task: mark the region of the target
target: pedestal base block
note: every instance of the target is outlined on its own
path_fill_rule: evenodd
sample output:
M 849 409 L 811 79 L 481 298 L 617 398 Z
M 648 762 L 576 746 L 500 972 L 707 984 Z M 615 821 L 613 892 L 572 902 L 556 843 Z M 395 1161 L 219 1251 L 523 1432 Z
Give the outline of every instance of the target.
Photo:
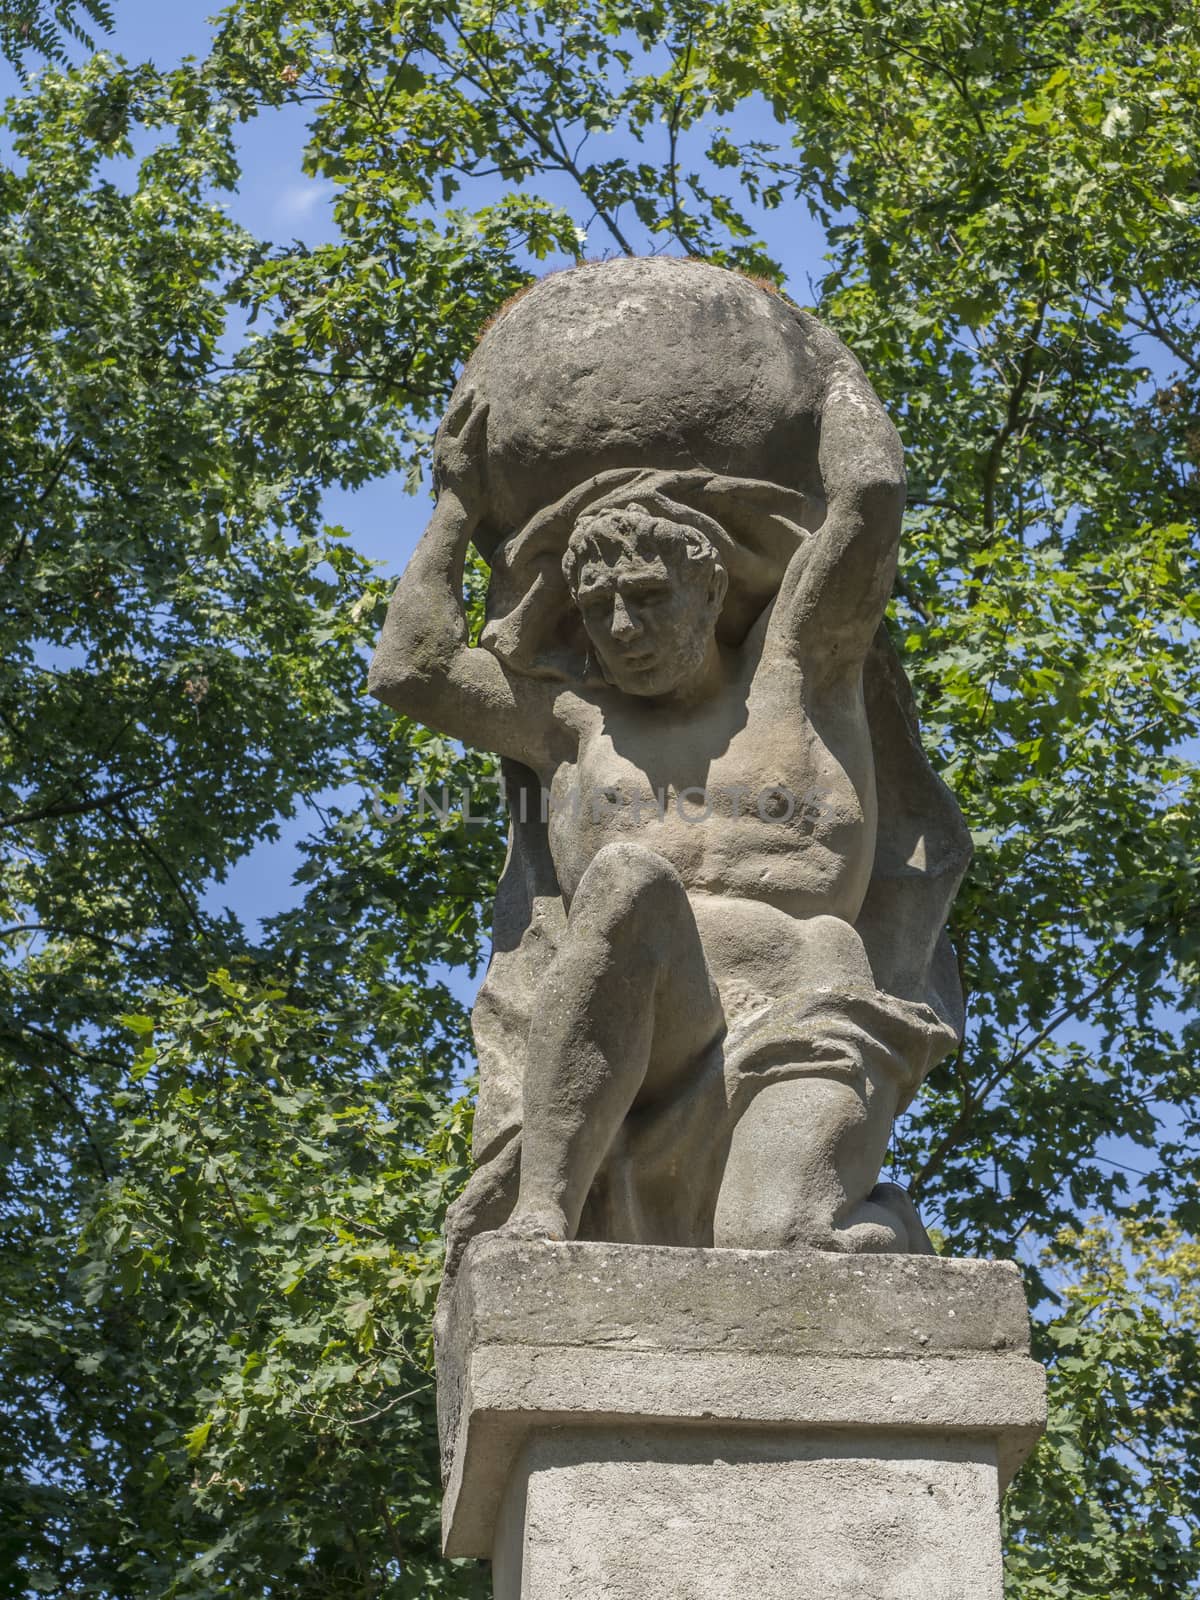
M 497 1600 L 926 1600 L 1001 1600 L 999 1495 L 1044 1425 L 1043 1371 L 1028 1358 L 1028 1319 L 1019 1276 L 1010 1264 L 907 1257 L 859 1258 L 760 1252 L 667 1250 L 636 1246 L 527 1244 L 486 1237 L 473 1244 L 438 1318 L 439 1403 L 446 1477 L 444 1528 L 447 1554 L 492 1557 Z

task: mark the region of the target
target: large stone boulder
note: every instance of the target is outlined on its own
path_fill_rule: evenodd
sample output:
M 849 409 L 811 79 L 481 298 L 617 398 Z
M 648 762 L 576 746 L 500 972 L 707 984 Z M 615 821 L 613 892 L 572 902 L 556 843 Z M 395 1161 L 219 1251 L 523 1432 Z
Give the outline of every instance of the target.
M 510 306 L 486 332 L 462 373 L 457 395 L 470 389 L 489 406 L 487 433 L 489 513 L 478 542 L 487 549 L 592 474 L 623 467 L 700 468 L 820 495 L 817 467 L 818 416 L 828 364 L 843 348 L 819 323 L 750 279 L 708 264 L 657 256 L 581 266 L 544 278 Z

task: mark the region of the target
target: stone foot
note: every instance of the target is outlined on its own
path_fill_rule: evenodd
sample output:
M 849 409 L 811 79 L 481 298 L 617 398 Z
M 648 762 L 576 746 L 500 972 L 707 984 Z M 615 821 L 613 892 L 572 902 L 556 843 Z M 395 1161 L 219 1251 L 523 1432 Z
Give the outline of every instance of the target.
M 839 1254 L 910 1254 L 933 1255 L 935 1251 L 912 1201 L 905 1190 L 894 1184 L 880 1183 L 873 1188 L 864 1202 L 855 1207 L 844 1224 L 837 1226 L 831 1223 L 809 1224 L 797 1231 L 792 1247 Z
M 907 1191 L 899 1185 L 888 1183 L 880 1183 L 875 1186 L 868 1198 L 868 1202 L 890 1212 L 906 1237 L 906 1243 L 901 1247 L 909 1253 L 932 1256 L 936 1254 L 933 1244 L 922 1222 L 916 1206 Z
M 570 1232 L 564 1211 L 555 1207 L 518 1209 L 497 1231 L 504 1238 L 526 1241 L 565 1242 Z

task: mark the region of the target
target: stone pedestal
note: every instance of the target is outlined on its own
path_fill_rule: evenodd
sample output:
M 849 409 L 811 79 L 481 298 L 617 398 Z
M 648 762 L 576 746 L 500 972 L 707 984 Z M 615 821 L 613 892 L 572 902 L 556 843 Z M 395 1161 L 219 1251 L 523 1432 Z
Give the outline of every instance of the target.
M 978 1261 L 515 1242 L 492 1236 L 473 1243 L 438 1317 L 439 1409 L 445 1479 L 444 1536 L 447 1555 L 491 1557 L 499 1600 L 1002 1600 L 999 1497 L 1044 1425 L 1044 1374 L 1028 1355 L 1028 1317 L 1019 1275 L 1011 1264 Z

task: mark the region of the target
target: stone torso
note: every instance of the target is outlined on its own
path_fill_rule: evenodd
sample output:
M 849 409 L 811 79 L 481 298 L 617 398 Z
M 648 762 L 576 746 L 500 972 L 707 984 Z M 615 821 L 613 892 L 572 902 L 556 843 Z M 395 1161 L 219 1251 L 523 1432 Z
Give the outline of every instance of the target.
M 713 896 L 760 902 L 795 918 L 829 914 L 853 923 L 866 891 L 874 855 L 876 813 L 871 745 L 857 671 L 826 685 L 815 685 L 792 658 L 762 658 L 757 647 L 727 655 L 727 672 L 719 692 L 696 705 L 654 705 L 612 692 L 576 700 L 571 717 L 579 735 L 577 753 L 543 776 L 549 792 L 551 851 L 567 902 L 597 851 L 612 840 L 636 840 L 674 865 L 691 897 Z

